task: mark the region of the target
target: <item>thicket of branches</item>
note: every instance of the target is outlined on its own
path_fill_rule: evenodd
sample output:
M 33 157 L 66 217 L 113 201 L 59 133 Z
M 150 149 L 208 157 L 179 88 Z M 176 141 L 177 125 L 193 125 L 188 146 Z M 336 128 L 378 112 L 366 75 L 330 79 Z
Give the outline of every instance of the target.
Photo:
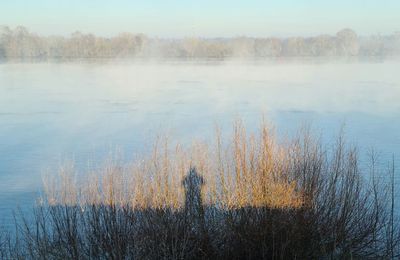
M 370 171 L 361 173 L 356 148 L 349 147 L 340 136 L 333 147 L 325 147 L 306 130 L 295 139 L 278 142 L 271 129 L 263 125 L 257 135 L 247 134 L 241 123 L 236 123 L 231 141 L 224 143 L 218 134 L 214 144 L 197 143 L 187 150 L 178 145 L 171 148 L 163 138 L 156 143 L 151 157 L 128 167 L 122 167 L 117 163 L 109 163 L 102 173 L 97 172 L 88 176 L 86 181 L 75 179 L 73 167 L 66 167 L 61 170 L 59 177 L 45 179 L 46 196 L 38 204 L 32 215 L 17 223 L 16 239 L 0 235 L 0 253 L 3 258 L 18 259 L 217 259 L 386 259 L 399 257 L 399 223 L 394 213 L 393 168 L 384 173 L 377 170 L 376 161 L 372 156 Z
M 200 38 L 166 39 L 150 38 L 142 34 L 123 33 L 114 37 L 99 37 L 92 34 L 87 34 L 76 32 L 69 37 L 55 36 L 41 36 L 30 32 L 25 28 L 20 26 L 14 29 L 4 26 L 0 30 L 0 59 L 5 60 L 55 60 L 87 59 L 134 58 L 175 58 L 179 59 L 210 58 L 222 59 L 229 58 L 254 58 L 295 57 L 373 56 L 387 56 L 400 54 L 400 33 L 385 36 L 379 35 L 367 37 L 358 37 L 356 33 L 349 29 L 340 30 L 336 35 L 323 35 L 312 37 L 301 37 L 279 38 L 274 37 L 258 38 L 246 37 L 224 38 Z

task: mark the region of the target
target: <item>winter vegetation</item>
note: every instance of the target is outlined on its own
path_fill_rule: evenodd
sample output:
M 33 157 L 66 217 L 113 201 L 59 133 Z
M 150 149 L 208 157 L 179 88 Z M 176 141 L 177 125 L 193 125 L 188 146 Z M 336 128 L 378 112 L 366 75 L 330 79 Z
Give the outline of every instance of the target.
M 343 29 L 335 35 L 322 35 L 314 37 L 264 38 L 243 37 L 227 38 L 198 38 L 168 39 L 150 38 L 143 34 L 122 33 L 114 37 L 99 37 L 92 34 L 87 34 L 76 32 L 69 37 L 55 36 L 42 36 L 29 32 L 25 27 L 17 27 L 13 29 L 3 25 L 0 29 L 0 60 L 56 60 L 91 59 L 131 58 L 188 59 L 216 59 L 239 58 L 251 58 L 264 59 L 280 57 L 300 57 L 383 56 L 400 55 L 400 32 L 385 36 L 379 35 L 360 37 L 350 29 Z
M 224 140 L 218 132 L 213 143 L 197 142 L 187 149 L 179 145 L 170 146 L 167 138 L 158 139 L 150 156 L 125 167 L 112 160 L 101 172 L 97 171 L 87 175 L 85 180 L 76 176 L 73 167 L 63 167 L 58 176 L 50 176 L 45 179 L 45 194 L 34 209 L 33 216 L 16 222 L 16 238 L 5 233 L 0 235 L 0 256 L 7 259 L 223 259 L 380 259 L 399 257 L 399 222 L 394 213 L 393 166 L 386 172 L 379 172 L 375 157 L 371 154 L 371 164 L 368 172 L 360 171 L 357 149 L 346 144 L 343 135 L 339 136 L 335 145 L 325 146 L 307 130 L 300 131 L 293 139 L 279 141 L 273 129 L 262 123 L 258 132 L 250 135 L 240 121 L 233 126 L 232 139 Z

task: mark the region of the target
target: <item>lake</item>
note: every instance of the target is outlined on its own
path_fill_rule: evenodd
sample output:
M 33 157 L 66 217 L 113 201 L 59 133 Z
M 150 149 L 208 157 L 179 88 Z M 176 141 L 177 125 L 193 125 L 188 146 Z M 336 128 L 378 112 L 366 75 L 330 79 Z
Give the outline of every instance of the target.
M 167 134 L 183 143 L 189 143 L 193 138 L 202 139 L 211 138 L 216 124 L 222 128 L 223 132 L 228 131 L 234 120 L 241 117 L 249 128 L 256 129 L 263 115 L 275 125 L 280 136 L 293 134 L 303 123 L 311 124 L 312 130 L 322 134 L 324 142 L 331 143 L 343 125 L 348 142 L 358 146 L 362 159 L 372 147 L 377 150 L 384 167 L 395 154 L 395 164 L 400 167 L 400 60 L 366 61 L 277 60 L 272 62 L 154 62 L 10 63 L 0 64 L 0 225 L 10 223 L 12 218 L 12 210 L 31 207 L 41 188 L 43 174 L 50 172 L 56 172 L 59 166 L 68 161 L 73 161 L 79 172 L 99 164 L 117 149 L 123 151 L 125 161 L 129 161 L 137 154 L 145 152 L 158 134 Z

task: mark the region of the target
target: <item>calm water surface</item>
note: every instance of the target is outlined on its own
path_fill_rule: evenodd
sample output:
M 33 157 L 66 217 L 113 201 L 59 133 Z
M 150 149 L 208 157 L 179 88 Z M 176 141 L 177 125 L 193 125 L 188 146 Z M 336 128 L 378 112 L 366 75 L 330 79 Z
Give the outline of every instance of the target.
M 378 151 L 383 162 L 387 163 L 393 154 L 400 170 L 400 61 L 372 62 L 309 62 L 234 63 L 220 64 L 166 63 L 158 64 L 154 63 L 52 64 L 0 64 L 0 225 L 11 220 L 11 212 L 18 206 L 25 208 L 31 206 L 40 189 L 44 173 L 54 171 L 67 160 L 74 160 L 77 169 L 83 171 L 91 165 L 98 165 L 116 147 L 123 151 L 126 161 L 145 150 L 157 134 L 169 134 L 182 142 L 187 142 L 193 138 L 203 139 L 211 137 L 216 123 L 222 127 L 223 131 L 228 130 L 235 118 L 241 117 L 250 128 L 255 128 L 263 114 L 275 125 L 282 135 L 292 133 L 303 123 L 310 123 L 315 131 L 322 133 L 324 142 L 330 143 L 344 123 L 347 140 L 358 146 L 362 157 L 372 146 Z

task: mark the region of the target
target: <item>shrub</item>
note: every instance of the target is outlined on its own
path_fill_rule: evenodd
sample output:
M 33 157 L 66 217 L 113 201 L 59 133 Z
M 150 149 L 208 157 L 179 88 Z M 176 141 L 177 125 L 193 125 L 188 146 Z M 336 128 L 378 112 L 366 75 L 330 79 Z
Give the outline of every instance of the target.
M 19 242 L 18 249 L 27 258 L 108 259 L 243 259 L 393 258 L 398 256 L 399 227 L 394 214 L 394 182 L 379 182 L 380 173 L 376 170 L 374 157 L 372 161 L 371 172 L 361 172 L 356 149 L 346 145 L 342 135 L 333 147 L 326 148 L 307 131 L 292 139 L 278 142 L 271 129 L 262 124 L 258 135 L 248 135 L 239 121 L 234 127 L 232 141 L 225 145 L 218 133 L 214 147 L 199 142 L 187 150 L 178 145 L 171 149 L 166 140 L 156 142 L 151 157 L 127 167 L 122 167 L 116 163 L 109 163 L 104 172 L 92 175 L 85 181 L 75 181 L 73 167 L 63 168 L 59 177 L 47 179 L 45 183 L 46 196 L 34 211 L 33 221 L 26 218 L 18 230 Z

